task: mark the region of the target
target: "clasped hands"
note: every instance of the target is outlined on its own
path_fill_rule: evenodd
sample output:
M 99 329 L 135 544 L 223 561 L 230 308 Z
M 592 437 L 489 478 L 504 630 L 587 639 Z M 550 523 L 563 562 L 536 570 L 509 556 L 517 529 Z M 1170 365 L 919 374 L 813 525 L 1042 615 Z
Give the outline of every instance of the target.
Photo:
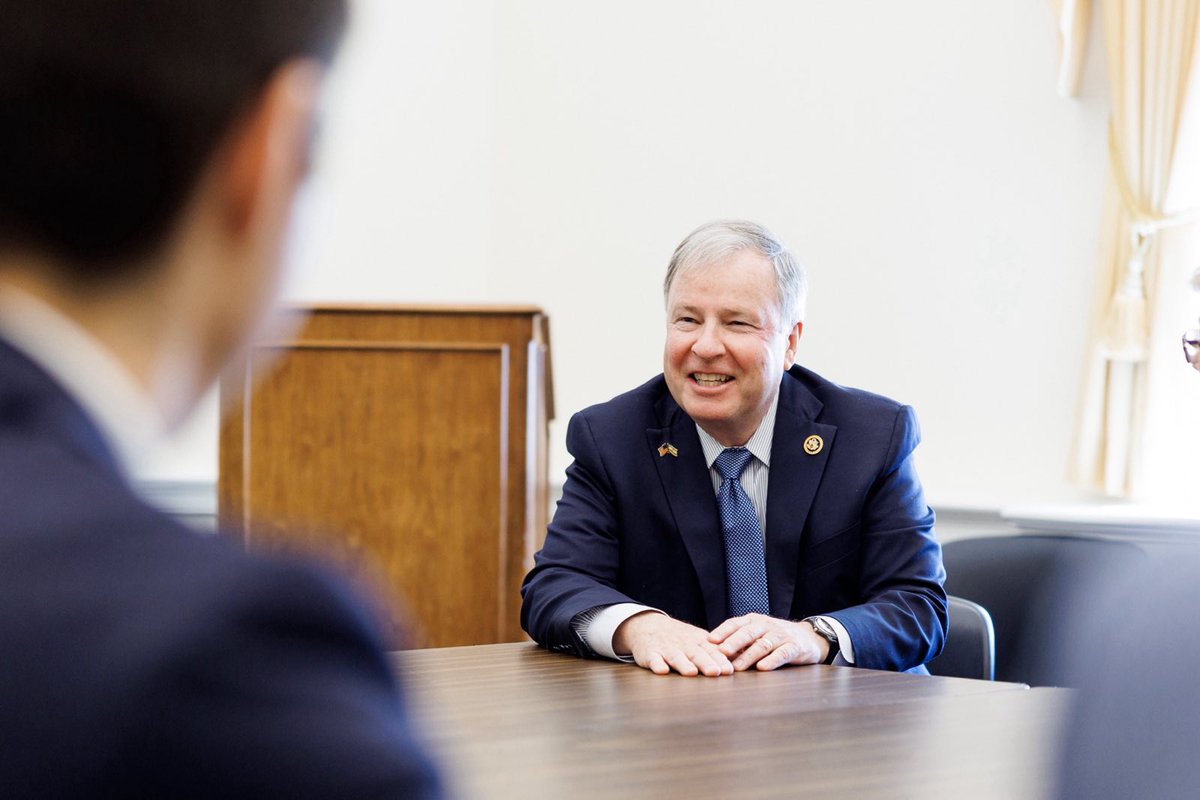
M 728 675 L 754 667 L 761 671 L 769 671 L 788 664 L 812 664 L 824 662 L 831 643 L 816 633 L 810 623 L 788 621 L 754 613 L 728 619 L 711 632 L 653 611 L 643 611 L 625 620 L 616 630 L 613 641 L 615 652 L 631 654 L 637 664 L 657 674 L 667 674 L 672 671 L 687 676 L 703 675 L 712 677 Z

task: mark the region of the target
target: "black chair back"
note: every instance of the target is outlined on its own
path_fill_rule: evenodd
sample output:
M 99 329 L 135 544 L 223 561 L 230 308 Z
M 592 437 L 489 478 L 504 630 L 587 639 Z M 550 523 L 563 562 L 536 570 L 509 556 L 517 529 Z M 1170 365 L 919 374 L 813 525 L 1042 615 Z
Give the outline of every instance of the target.
M 1074 656 L 1094 613 L 1093 602 L 1101 588 L 1147 561 L 1144 548 L 1129 542 L 1082 537 L 1029 534 L 954 540 L 943 545 L 947 592 L 982 605 L 991 614 L 995 635 L 995 679 L 1036 685 L 1079 686 L 1078 663 Z
M 944 649 L 939 656 L 928 663 L 927 667 L 932 675 L 989 680 L 994 680 L 995 636 L 991 616 L 984 607 L 974 602 L 954 596 L 948 596 L 949 632 Z

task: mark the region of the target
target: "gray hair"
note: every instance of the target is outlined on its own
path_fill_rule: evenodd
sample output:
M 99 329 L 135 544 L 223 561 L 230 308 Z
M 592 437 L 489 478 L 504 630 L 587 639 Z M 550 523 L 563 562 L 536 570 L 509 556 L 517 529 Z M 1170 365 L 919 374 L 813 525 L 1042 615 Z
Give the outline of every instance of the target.
M 690 233 L 677 247 L 670 261 L 664 283 L 664 299 L 668 295 L 673 282 L 678 275 L 691 269 L 718 261 L 736 252 L 750 248 L 767 258 L 773 265 L 781 322 L 788 327 L 803 320 L 807 295 L 807 277 L 805 268 L 770 230 L 758 224 L 743 220 L 717 220 L 705 224 Z

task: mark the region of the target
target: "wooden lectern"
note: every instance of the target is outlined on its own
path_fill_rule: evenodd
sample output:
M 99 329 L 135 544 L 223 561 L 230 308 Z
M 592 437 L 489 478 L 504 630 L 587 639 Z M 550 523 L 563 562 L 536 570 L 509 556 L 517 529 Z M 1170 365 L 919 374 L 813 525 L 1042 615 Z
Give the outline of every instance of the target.
M 219 513 L 225 530 L 241 536 L 250 549 L 312 552 L 378 589 L 393 607 L 411 646 L 449 646 L 517 641 L 525 638 L 519 626 L 519 584 L 544 536 L 547 511 L 547 425 L 553 414 L 547 317 L 536 307 L 322 306 L 284 311 L 285 327 L 296 334 L 257 342 L 232 376 L 223 381 L 219 479 Z

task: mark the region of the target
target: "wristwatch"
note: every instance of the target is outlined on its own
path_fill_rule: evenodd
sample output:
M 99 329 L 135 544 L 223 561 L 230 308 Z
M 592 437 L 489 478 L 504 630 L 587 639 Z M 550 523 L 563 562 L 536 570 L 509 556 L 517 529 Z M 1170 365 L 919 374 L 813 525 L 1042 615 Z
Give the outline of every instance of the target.
M 803 620 L 810 624 L 816 633 L 827 640 L 830 645 L 828 654 L 822 663 L 828 665 L 833 663 L 840 651 L 840 646 L 837 634 L 831 625 L 824 619 L 820 617 L 810 617 Z

